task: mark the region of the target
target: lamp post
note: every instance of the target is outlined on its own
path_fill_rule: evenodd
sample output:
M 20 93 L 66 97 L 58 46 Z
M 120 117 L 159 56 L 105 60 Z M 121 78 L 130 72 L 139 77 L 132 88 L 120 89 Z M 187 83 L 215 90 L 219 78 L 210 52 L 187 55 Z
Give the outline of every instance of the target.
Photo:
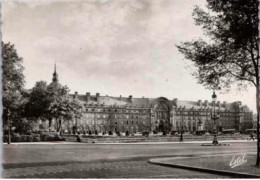
M 180 142 L 183 142 L 183 113 L 181 108 L 180 111 L 182 120 L 181 129 Z
M 8 130 L 8 144 L 12 143 L 11 142 L 11 131 L 10 118 L 9 119 L 10 115 L 10 111 L 9 108 L 7 112 L 7 116 Z
M 212 119 L 214 124 L 213 125 L 213 132 L 214 136 L 212 144 L 213 143 L 214 145 L 218 144 L 217 136 L 216 121 L 219 117 L 218 116 L 216 113 L 215 108 L 215 103 L 217 99 L 217 97 L 215 93 L 215 91 L 213 91 L 212 99 L 213 103 L 213 114 L 211 114 L 211 119 Z

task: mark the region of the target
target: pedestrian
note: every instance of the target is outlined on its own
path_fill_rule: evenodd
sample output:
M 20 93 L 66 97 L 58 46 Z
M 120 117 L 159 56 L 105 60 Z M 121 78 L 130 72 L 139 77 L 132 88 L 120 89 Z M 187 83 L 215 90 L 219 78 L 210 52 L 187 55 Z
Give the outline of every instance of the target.
M 81 142 L 81 139 L 79 133 L 77 136 L 77 142 Z
M 254 138 L 253 133 L 250 133 L 250 139 L 248 140 L 251 140 L 251 138 L 254 142 Z
M 183 133 L 181 131 L 180 138 L 180 142 L 183 142 Z

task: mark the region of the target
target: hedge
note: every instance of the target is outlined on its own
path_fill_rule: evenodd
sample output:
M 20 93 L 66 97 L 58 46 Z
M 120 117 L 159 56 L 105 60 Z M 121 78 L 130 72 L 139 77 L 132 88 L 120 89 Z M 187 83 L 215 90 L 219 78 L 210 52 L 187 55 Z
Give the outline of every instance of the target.
M 37 134 L 29 135 L 20 135 L 16 134 L 11 136 L 11 142 L 33 142 L 50 141 L 66 141 L 66 138 L 62 137 L 58 135 L 46 135 L 48 134 L 41 135 Z M 4 135 L 3 138 L 3 142 L 8 142 L 8 135 Z

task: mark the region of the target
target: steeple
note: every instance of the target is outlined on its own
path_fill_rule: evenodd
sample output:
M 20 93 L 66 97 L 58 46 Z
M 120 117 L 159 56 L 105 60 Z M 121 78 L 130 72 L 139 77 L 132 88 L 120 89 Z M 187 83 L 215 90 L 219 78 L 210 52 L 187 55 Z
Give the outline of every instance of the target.
M 58 82 L 58 75 L 56 71 L 56 61 L 55 64 L 53 76 L 52 82 Z

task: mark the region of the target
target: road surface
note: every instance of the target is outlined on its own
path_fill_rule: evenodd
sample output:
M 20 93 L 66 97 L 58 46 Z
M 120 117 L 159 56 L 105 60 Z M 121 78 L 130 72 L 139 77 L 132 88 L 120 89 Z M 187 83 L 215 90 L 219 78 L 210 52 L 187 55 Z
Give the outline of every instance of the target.
M 22 144 L 3 145 L 3 165 L 4 169 L 3 176 L 6 177 L 41 178 L 218 178 L 216 177 L 225 178 L 225 176 L 204 173 L 186 170 L 165 167 L 149 164 L 148 162 L 149 158 L 160 157 L 187 156 L 193 156 L 201 154 L 213 154 L 236 153 L 247 153 L 256 151 L 256 142 L 244 142 L 242 143 L 230 143 L 230 146 L 203 146 L 199 143 L 192 143 L 188 144 L 184 143 L 170 144 L 95 144 Z

